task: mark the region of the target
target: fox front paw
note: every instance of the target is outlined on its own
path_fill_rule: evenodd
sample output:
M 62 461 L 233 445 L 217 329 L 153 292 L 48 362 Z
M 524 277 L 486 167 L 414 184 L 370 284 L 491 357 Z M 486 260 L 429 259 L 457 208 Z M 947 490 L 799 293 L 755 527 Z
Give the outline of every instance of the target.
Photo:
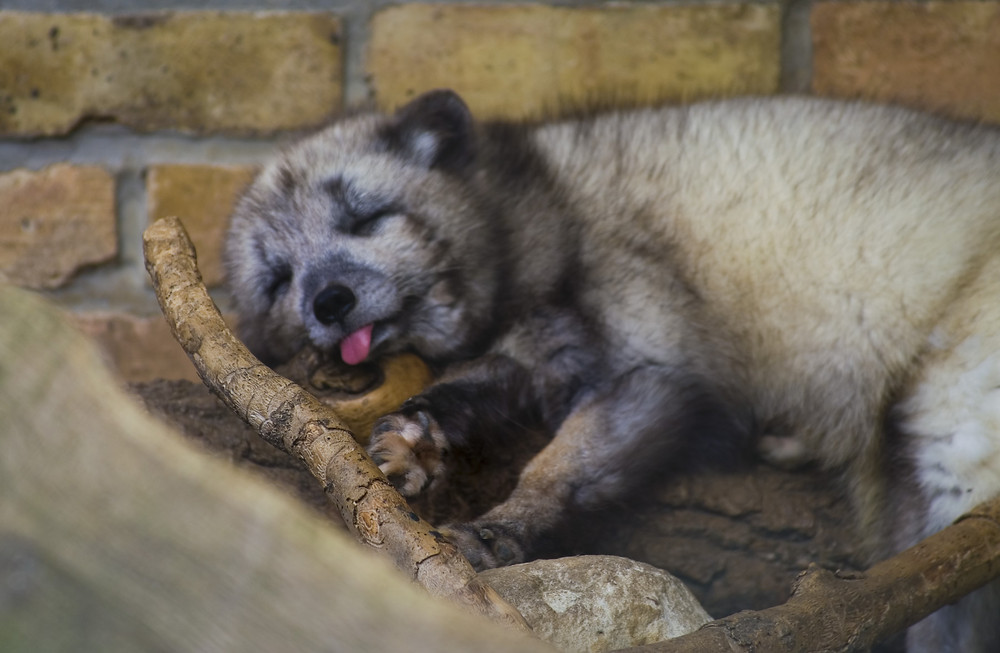
M 367 449 L 374 462 L 403 496 L 414 497 L 432 487 L 445 473 L 445 460 L 448 452 L 447 441 L 438 423 L 426 410 L 416 408 L 412 405 L 399 412 L 384 416 L 374 425 L 370 442 Z
M 459 549 L 477 571 L 520 563 L 526 560 L 525 550 L 515 529 L 508 528 L 498 524 L 465 523 L 446 525 L 438 530 Z

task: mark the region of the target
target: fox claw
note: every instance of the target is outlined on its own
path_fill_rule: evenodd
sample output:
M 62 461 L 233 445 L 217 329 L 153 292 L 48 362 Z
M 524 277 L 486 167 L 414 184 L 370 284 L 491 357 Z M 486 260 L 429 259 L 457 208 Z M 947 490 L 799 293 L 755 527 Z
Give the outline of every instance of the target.
M 430 488 L 436 480 L 442 477 L 445 471 L 443 459 L 447 448 L 445 439 L 436 421 L 424 409 L 408 413 L 394 413 L 381 418 L 374 426 L 371 439 L 367 449 L 374 462 L 404 497 L 415 497 Z
M 513 532 L 497 524 L 486 524 L 467 523 L 447 525 L 439 529 L 463 554 L 477 571 L 519 563 L 525 561 L 524 549 Z

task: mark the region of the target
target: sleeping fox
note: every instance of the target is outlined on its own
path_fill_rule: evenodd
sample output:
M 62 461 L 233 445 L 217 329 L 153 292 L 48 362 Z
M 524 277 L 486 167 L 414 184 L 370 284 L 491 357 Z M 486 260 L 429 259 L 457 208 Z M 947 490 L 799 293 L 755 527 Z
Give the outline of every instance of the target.
M 536 123 L 476 122 L 460 96 L 445 90 L 424 94 L 392 114 L 354 113 L 293 146 L 264 168 L 235 209 L 227 241 L 227 267 L 246 342 L 265 362 L 278 363 L 308 343 L 354 364 L 392 352 L 412 350 L 445 371 L 434 385 L 376 424 L 368 451 L 404 495 L 415 496 L 444 481 L 456 456 L 504 447 L 523 429 L 546 429 L 554 438 L 527 466 L 509 499 L 470 522 L 448 525 L 447 532 L 477 567 L 522 562 L 574 510 L 603 506 L 697 457 L 714 459 L 763 441 L 778 458 L 790 451 L 846 471 L 862 521 L 871 533 L 893 520 L 893 548 L 900 549 L 945 526 L 973 505 L 1000 494 L 1000 129 L 945 120 L 897 108 L 805 98 L 741 99 L 675 107 L 612 112 L 571 120 Z M 996 582 L 913 627 L 907 641 L 911 651 L 1000 651 L 1000 587 Z

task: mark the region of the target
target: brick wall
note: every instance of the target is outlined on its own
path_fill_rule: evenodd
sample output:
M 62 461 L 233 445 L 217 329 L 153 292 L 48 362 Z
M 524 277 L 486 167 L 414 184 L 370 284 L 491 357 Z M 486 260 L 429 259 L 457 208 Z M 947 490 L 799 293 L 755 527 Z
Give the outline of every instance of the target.
M 370 100 L 388 109 L 427 89 L 447 85 L 461 92 L 480 116 L 526 116 L 602 96 L 671 102 L 730 95 L 799 92 L 897 102 L 961 117 L 1000 123 L 1000 0 L 914 2 L 856 1 L 571 3 L 351 2 L 344 0 L 217 0 L 199 3 L 159 1 L 153 14 L 141 0 L 5 0 L 0 7 L 0 280 L 38 290 L 73 313 L 80 326 L 103 345 L 111 362 L 129 379 L 193 377 L 193 372 L 161 321 L 141 263 L 140 234 L 150 219 L 179 214 L 193 235 L 206 278 L 223 308 L 227 305 L 218 253 L 229 207 L 257 164 L 283 141 L 320 124 L 345 105 Z

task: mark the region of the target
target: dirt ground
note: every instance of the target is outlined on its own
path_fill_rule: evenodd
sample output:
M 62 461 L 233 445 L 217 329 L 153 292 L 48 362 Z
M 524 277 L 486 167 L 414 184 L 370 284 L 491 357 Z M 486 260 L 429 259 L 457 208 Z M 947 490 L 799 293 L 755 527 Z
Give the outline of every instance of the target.
M 811 468 L 790 472 L 755 463 L 733 472 L 705 472 L 668 479 L 646 493 L 639 505 L 616 506 L 601 514 L 575 515 L 547 555 L 606 553 L 626 556 L 666 569 L 686 582 L 712 616 L 724 616 L 740 610 L 765 608 L 786 601 L 794 577 L 812 562 L 831 569 L 857 569 L 863 566 L 851 543 L 854 538 L 847 507 L 833 479 Z M 342 521 L 318 484 L 299 462 L 266 444 L 200 384 L 163 380 L 133 385 L 131 389 L 153 413 L 217 456 L 259 474 L 341 525 Z M 434 524 L 481 510 L 509 490 L 515 476 L 510 471 L 529 457 L 532 443 L 494 470 L 491 483 L 478 478 L 413 507 Z

